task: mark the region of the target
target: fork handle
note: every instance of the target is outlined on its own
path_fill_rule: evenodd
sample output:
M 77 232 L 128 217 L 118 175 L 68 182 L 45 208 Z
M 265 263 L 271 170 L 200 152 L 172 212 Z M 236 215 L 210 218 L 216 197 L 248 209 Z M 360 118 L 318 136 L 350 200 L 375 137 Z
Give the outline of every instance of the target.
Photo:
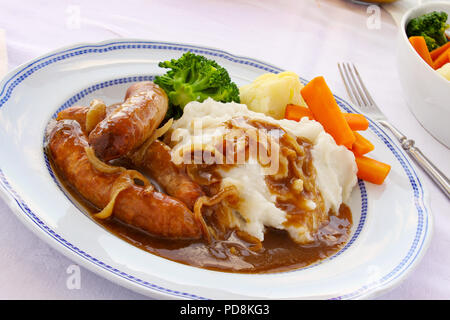
M 443 172 L 442 172 L 423 154 L 419 148 L 415 146 L 414 140 L 409 139 L 405 136 L 397 129 L 389 123 L 382 120 L 378 122 L 390 130 L 396 137 L 400 142 L 402 147 L 424 170 L 433 180 L 450 200 L 450 182 Z

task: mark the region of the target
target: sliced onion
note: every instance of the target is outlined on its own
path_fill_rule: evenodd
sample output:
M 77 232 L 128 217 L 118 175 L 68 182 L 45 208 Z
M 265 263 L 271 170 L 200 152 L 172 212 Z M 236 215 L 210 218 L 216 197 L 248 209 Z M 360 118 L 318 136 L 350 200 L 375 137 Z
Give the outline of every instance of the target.
M 125 170 L 114 182 L 111 191 L 111 195 L 109 203 L 104 207 L 102 211 L 93 215 L 96 218 L 101 219 L 105 219 L 110 217 L 113 213 L 115 203 L 118 195 L 124 190 L 128 188 L 134 184 L 134 180 L 137 179 L 143 181 L 145 187 L 153 190 L 153 186 L 150 183 L 142 174 L 135 170 Z
M 126 171 L 126 168 L 117 166 L 113 166 L 101 161 L 101 160 L 97 158 L 94 151 L 92 147 L 86 145 L 85 150 L 86 154 L 89 161 L 94 168 L 99 171 L 103 173 L 112 174 Z
M 92 131 L 98 123 L 104 119 L 106 115 L 106 106 L 104 102 L 100 100 L 96 99 L 95 99 L 90 102 L 90 107 L 86 115 L 86 123 L 85 121 L 86 132 L 88 133 Z

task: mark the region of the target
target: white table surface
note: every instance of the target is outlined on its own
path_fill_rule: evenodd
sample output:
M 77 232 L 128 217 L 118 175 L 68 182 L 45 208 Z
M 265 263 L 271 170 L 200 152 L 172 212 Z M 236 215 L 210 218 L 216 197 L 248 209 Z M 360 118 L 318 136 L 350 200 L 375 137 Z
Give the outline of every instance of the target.
M 364 6 L 341 0 L 259 0 L 133 1 L 103 0 L 99 1 L 68 0 L 62 1 L 14 1 L 0 0 L 0 29 L 5 29 L 9 70 L 51 50 L 78 42 L 93 42 L 122 37 L 169 41 L 216 47 L 237 55 L 253 57 L 293 71 L 308 79 L 322 74 L 336 94 L 347 98 L 335 63 L 342 61 L 350 61 L 355 63 L 378 104 L 397 127 L 415 141 L 422 150 L 446 175 L 450 175 L 450 151 L 423 129 L 408 108 L 403 97 L 395 65 L 395 56 L 397 27 L 391 15 L 382 9 L 379 28 L 368 28 L 367 23 L 373 13 Z M 108 281 L 84 268 L 80 269 L 80 288 L 72 288 L 68 283 L 74 263 L 31 233 L 14 215 L 4 202 L 0 199 L 0 299 L 148 299 Z M 435 223 L 434 234 L 430 247 L 418 267 L 398 286 L 377 299 L 450 299 L 450 203 L 424 173 L 423 182 L 430 195 L 430 204 Z

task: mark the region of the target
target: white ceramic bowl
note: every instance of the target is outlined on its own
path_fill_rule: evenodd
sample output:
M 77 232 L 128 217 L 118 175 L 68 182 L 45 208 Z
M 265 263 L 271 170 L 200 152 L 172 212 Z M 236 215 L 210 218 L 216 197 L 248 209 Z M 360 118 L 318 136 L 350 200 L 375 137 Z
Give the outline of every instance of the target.
M 407 103 L 415 116 L 425 129 L 431 133 L 434 137 L 446 146 L 450 148 L 450 126 L 448 122 L 450 118 L 450 82 L 439 74 L 424 61 L 417 53 L 410 44 L 405 31 L 407 23 L 412 19 L 426 13 L 434 11 L 442 11 L 446 12 L 450 15 L 450 2 L 436 2 L 426 3 L 413 8 L 406 12 L 401 21 L 398 40 L 397 61 L 398 70 L 401 83 Z

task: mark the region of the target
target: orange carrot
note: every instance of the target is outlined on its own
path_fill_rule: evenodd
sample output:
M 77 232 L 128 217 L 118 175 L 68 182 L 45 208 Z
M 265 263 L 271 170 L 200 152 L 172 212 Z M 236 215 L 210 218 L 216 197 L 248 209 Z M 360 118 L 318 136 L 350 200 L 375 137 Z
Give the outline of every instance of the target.
M 444 45 L 430 52 L 430 55 L 433 61 L 435 60 L 444 52 L 449 48 L 450 48 L 450 41 Z
M 350 149 L 356 139 L 339 107 L 331 91 L 326 83 L 324 78 L 320 76 L 315 78 L 302 88 L 301 93 L 303 97 L 314 117 L 334 139 L 338 145 L 343 145 Z
M 445 64 L 449 62 L 450 62 L 450 48 L 449 48 L 441 54 L 434 62 L 434 69 L 436 69 L 436 70 L 440 68 Z
M 352 150 L 355 154 L 359 155 L 363 155 L 370 152 L 370 151 L 374 150 L 374 145 L 368 140 L 360 134 L 354 130 L 353 134 L 354 133 L 356 139 L 354 143 L 353 142 Z
M 285 112 L 285 119 L 299 121 L 302 117 L 307 117 L 311 120 L 315 120 L 311 111 L 307 107 L 291 104 L 287 104 Z M 345 119 L 349 125 L 350 128 L 354 131 L 363 131 L 369 128 L 369 123 L 363 114 L 343 113 Z
M 289 104 L 286 106 L 285 113 L 285 119 L 291 120 L 300 121 L 300 119 L 304 117 L 308 117 L 311 120 L 313 120 L 313 116 L 310 110 L 306 107 L 297 105 Z
M 357 174 L 358 178 L 362 179 L 362 180 L 376 184 L 382 184 L 390 171 L 391 166 L 382 162 L 364 156 L 356 155 L 355 153 L 355 158 L 358 170 Z
M 411 44 L 416 51 L 422 58 L 424 61 L 432 67 L 434 66 L 433 61 L 432 59 L 424 38 L 423 36 L 413 36 L 408 38 Z
M 365 116 L 361 114 L 345 113 L 343 113 L 344 117 L 352 130 L 355 131 L 365 130 L 369 128 L 369 123 Z

